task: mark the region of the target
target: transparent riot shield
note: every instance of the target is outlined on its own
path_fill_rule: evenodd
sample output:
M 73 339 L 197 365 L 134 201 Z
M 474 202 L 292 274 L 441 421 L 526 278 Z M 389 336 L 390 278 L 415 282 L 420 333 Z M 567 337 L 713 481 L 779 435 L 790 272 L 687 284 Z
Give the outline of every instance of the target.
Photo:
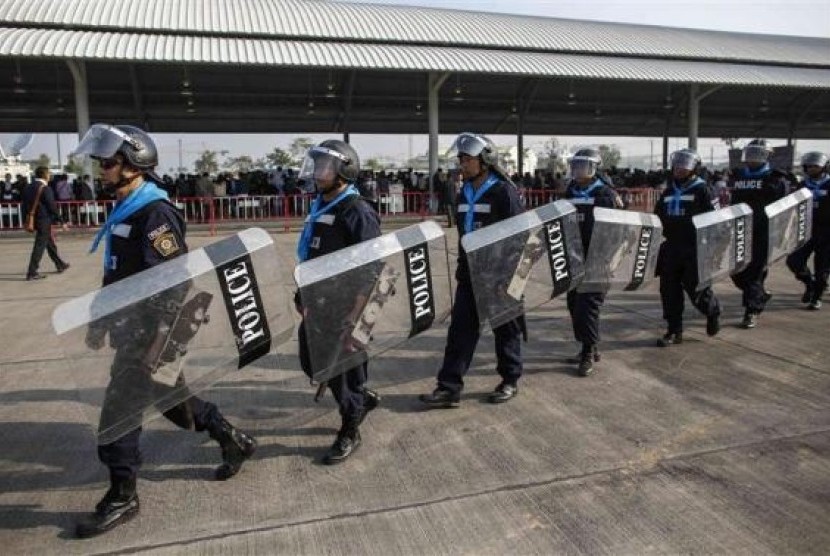
M 183 401 L 214 383 L 230 372 L 256 363 L 274 347 L 291 340 L 294 324 L 285 270 L 279 262 L 273 241 L 265 230 L 249 229 L 62 304 L 53 311 L 52 323 L 76 381 L 81 401 L 94 413 L 93 422 L 97 422 L 99 443 L 107 444 L 163 413 L 182 427 L 192 427 L 192 417 Z
M 597 207 L 593 209 L 594 224 L 585 264 L 585 276 L 577 289 L 581 292 L 607 292 L 613 289 L 632 291 L 640 288 L 649 282 L 654 276 L 659 248 L 662 238 L 662 225 L 659 218 L 654 214 Z
M 744 203 L 693 216 L 692 220 L 696 230 L 696 242 L 698 277 L 698 290 L 709 287 L 717 281 L 744 270 L 750 264 L 752 257 L 753 227 L 752 209 Z
M 806 186 L 766 206 L 765 210 L 769 223 L 768 266 L 793 252 L 808 242 L 811 238 L 813 213 L 812 206 L 813 194 Z
M 557 201 L 487 226 L 463 236 L 461 241 L 467 260 L 478 312 L 481 323 L 487 321 L 495 328 L 579 285 L 584 275 L 584 257 L 575 206 L 567 201 Z
M 440 226 L 433 221 L 426 221 L 302 263 L 295 268 L 294 277 L 299 289 L 303 315 L 303 326 L 310 369 L 306 369 L 314 381 L 323 382 L 356 366 L 394 347 L 444 321 L 450 314 L 452 296 L 446 239 Z

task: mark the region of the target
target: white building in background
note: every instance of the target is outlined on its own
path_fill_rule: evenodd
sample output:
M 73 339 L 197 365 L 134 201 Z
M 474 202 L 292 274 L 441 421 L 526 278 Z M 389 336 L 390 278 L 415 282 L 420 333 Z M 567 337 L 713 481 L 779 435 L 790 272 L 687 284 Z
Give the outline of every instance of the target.
M 518 171 L 518 149 L 515 145 L 501 151 L 502 161 L 504 165 L 504 169 L 511 174 Z M 525 151 L 523 161 L 523 171 L 533 174 L 537 168 L 538 158 L 536 152 L 529 148 L 525 148 Z

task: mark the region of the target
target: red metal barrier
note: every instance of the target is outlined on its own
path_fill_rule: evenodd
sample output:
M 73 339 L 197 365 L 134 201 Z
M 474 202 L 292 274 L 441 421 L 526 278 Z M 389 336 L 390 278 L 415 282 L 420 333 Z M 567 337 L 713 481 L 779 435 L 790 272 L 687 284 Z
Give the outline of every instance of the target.
M 311 194 L 288 195 L 248 195 L 225 197 L 180 197 L 171 200 L 182 212 L 187 223 L 210 225 L 210 233 L 215 233 L 217 225 L 239 222 L 282 221 L 284 230 L 289 230 L 292 225 L 299 225 L 307 215 L 315 195 Z M 433 197 L 432 208 L 428 202 L 429 192 L 396 191 L 392 193 L 384 193 L 379 196 L 379 212 L 382 218 L 399 216 L 425 218 L 438 208 L 437 197 Z M 101 226 L 115 206 L 115 200 L 98 201 L 66 201 L 57 203 L 59 210 L 72 227 L 88 228 Z M 616 189 L 630 210 L 651 212 L 659 195 L 659 190 L 648 188 L 621 189 Z M 23 229 L 21 202 L 13 203 L 0 203 L 0 231 Z M 556 200 L 558 196 L 553 190 L 545 189 L 539 190 L 521 189 L 520 194 L 524 206 L 530 210 Z

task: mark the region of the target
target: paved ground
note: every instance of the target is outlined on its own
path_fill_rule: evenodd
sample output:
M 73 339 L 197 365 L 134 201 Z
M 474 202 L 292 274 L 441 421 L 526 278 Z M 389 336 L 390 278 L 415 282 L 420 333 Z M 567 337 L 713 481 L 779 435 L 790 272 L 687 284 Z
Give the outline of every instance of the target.
M 676 553 L 827 554 L 830 538 L 830 308 L 814 313 L 799 308 L 800 289 L 780 265 L 773 270 L 768 287 L 775 295 L 757 330 L 745 331 L 734 327 L 741 315 L 738 292 L 727 283 L 716 288 L 725 307 L 725 328 L 715 340 L 705 336 L 703 318 L 690 315 L 685 345 L 663 350 L 652 346 L 663 329 L 656 290 L 611 296 L 604 310 L 602 369 L 593 378 L 578 378 L 563 359 L 577 350 L 560 300 L 529 315 L 531 335 L 519 398 L 499 407 L 481 402 L 495 383 L 491 335 L 484 336 L 460 409 L 423 412 L 415 396 L 431 389 L 446 331 L 441 330 L 385 357 L 372 366 L 373 382 L 385 399 L 364 425 L 364 445 L 349 462 L 334 468 L 318 464 L 340 423 L 331 397 L 315 406 L 312 391 L 290 356 L 285 369 L 268 369 L 268 362 L 235 375 L 206 393 L 234 421 L 257 435 L 261 449 L 238 477 L 225 484 L 209 480 L 220 453 L 207 436 L 183 432 L 159 420 L 143 436 L 145 464 L 140 477 L 141 515 L 131 523 L 103 537 L 85 541 L 71 539 L 72 524 L 93 506 L 106 488 L 106 472 L 97 462 L 89 413 L 73 385 L 73 376 L 84 371 L 64 362 L 49 327 L 49 315 L 58 302 L 91 289 L 99 279 L 100 257 L 83 255 L 90 237 L 62 237 L 59 247 L 73 266 L 67 273 L 29 284 L 22 280 L 31 240 L 22 237 L 0 240 L 0 323 L 3 347 L 0 364 L 0 545 L 4 554 L 54 554 L 128 552 L 234 554 L 431 554 Z M 290 254 L 297 234 L 280 234 L 277 243 Z M 212 240 L 196 232 L 190 242 L 196 247 Z

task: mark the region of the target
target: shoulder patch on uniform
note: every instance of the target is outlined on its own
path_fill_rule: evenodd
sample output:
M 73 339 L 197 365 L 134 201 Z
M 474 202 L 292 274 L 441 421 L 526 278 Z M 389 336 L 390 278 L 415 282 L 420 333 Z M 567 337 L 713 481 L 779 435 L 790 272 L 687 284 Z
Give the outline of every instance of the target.
M 160 236 L 166 232 L 170 231 L 170 225 L 167 223 L 165 223 L 160 226 L 149 232 L 147 236 L 150 241 L 154 241 Z
M 176 238 L 173 232 L 168 231 L 162 233 L 153 240 L 153 246 L 162 256 L 167 257 L 179 251 L 180 247 Z

